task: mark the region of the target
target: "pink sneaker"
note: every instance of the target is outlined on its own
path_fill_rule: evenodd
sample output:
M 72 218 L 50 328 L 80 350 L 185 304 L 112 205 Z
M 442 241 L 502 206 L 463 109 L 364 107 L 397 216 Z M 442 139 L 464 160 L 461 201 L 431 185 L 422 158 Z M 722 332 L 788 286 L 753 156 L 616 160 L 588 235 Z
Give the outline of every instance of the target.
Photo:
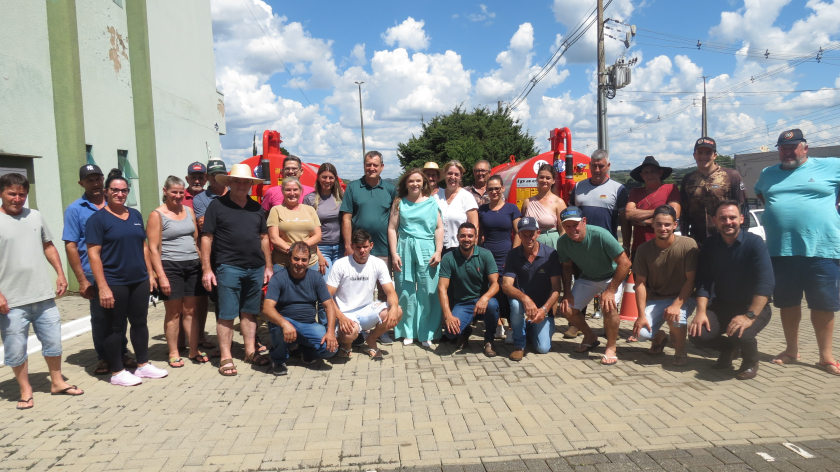
M 154 379 L 159 378 L 163 378 L 168 376 L 168 371 L 163 369 L 158 368 L 154 366 L 150 363 L 149 363 L 144 366 L 140 367 L 135 370 L 135 374 L 137 377 Z
M 139 377 L 134 375 L 126 370 L 124 370 L 119 373 L 111 376 L 110 381 L 112 385 L 128 387 L 137 385 L 142 384 L 143 380 Z

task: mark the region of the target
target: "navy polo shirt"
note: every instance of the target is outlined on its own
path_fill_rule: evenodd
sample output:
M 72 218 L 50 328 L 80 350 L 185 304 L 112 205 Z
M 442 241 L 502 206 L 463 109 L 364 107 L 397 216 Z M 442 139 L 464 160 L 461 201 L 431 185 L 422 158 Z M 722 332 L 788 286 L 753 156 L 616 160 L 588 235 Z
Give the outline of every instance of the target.
M 86 275 L 92 275 L 87 251 L 86 238 L 86 224 L 88 219 L 99 210 L 95 205 L 91 203 L 85 193 L 81 198 L 75 201 L 68 206 L 64 214 L 64 227 L 62 236 L 62 240 L 66 242 L 73 242 L 77 244 L 79 254 L 83 270 Z
M 719 233 L 707 238 L 702 247 L 699 259 L 696 279 L 697 297 L 710 298 L 709 309 L 725 313 L 745 312 L 751 303 L 754 295 L 772 296 L 775 282 L 771 260 L 764 241 L 758 236 L 742 230 L 731 246 L 727 245 Z
M 562 276 L 562 267 L 558 256 L 555 250 L 544 244 L 539 244 L 537 255 L 532 262 L 528 262 L 528 256 L 524 254 L 522 246 L 516 247 L 509 251 L 505 263 L 503 277 L 514 278 L 514 287 L 529 296 L 537 306 L 542 306 L 547 302 L 552 292 L 551 277 Z

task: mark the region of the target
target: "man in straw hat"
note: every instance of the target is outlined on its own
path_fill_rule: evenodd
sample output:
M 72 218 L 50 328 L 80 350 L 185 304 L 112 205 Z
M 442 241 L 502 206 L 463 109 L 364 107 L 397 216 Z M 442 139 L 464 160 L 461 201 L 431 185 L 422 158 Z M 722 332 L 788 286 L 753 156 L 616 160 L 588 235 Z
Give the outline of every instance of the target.
M 430 161 L 425 163 L 423 167 L 423 173 L 432 183 L 433 188 L 436 188 L 441 179 L 440 174 L 440 170 L 438 164 Z
M 773 363 L 784 364 L 796 362 L 799 358 L 798 332 L 802 313 L 801 302 L 803 292 L 808 303 L 819 350 L 818 367 L 834 375 L 840 375 L 840 364 L 832 355 L 832 340 L 834 325 L 834 312 L 840 310 L 840 219 L 835 208 L 837 196 L 840 191 L 840 159 L 808 159 L 808 145 L 800 128 L 782 132 L 777 141 L 780 164 L 765 168 L 754 187 L 756 195 L 766 206 L 762 222 L 766 232 L 766 241 L 776 279 L 773 302 L 780 311 L 787 348 L 773 359 Z
M 255 343 L 257 325 L 255 315 L 259 312 L 262 288 L 269 280 L 273 274 L 265 214 L 259 204 L 248 195 L 251 186 L 263 180 L 253 176 L 249 167 L 244 164 L 234 164 L 229 175 L 217 175 L 216 181 L 231 188 L 227 194 L 211 202 L 205 214 L 201 240 L 201 257 L 203 273 L 203 284 L 208 291 L 217 286 L 219 319 L 217 325 L 217 334 L 221 356 L 219 371 L 224 376 L 236 375 L 237 371 L 234 365 L 231 353 L 234 320 L 239 316 L 241 329 L 245 345 L 245 361 L 260 366 L 270 364 L 269 360 L 257 353 Z

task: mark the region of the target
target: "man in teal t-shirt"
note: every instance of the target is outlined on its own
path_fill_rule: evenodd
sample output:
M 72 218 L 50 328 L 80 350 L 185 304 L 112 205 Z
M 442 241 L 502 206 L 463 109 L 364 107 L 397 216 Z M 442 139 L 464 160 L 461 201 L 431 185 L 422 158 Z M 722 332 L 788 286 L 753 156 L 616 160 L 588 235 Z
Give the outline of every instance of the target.
M 580 313 L 596 295 L 601 294 L 601 308 L 604 315 L 604 324 L 607 340 L 606 350 L 600 363 L 611 366 L 617 362 L 616 345 L 620 320 L 617 305 L 620 301 L 622 285 L 631 267 L 631 263 L 623 248 L 608 230 L 592 225 L 587 225 L 581 210 L 575 206 L 570 206 L 561 213 L 561 224 L 566 232 L 557 241 L 557 252 L 563 267 L 564 296 L 561 302 L 561 311 L 571 324 L 584 333 L 584 338 L 576 352 L 587 352 L 601 343 Z M 573 263 L 579 267 L 582 273 L 572 288 Z
M 840 159 L 808 159 L 808 145 L 800 129 L 793 129 L 781 133 L 777 142 L 780 164 L 765 168 L 754 187 L 756 195 L 766 206 L 762 220 L 766 235 L 767 248 L 772 260 L 776 282 L 773 298 L 774 305 L 779 308 L 787 343 L 785 350 L 774 358 L 773 362 L 779 364 L 791 363 L 799 359 L 798 328 L 801 317 L 801 300 L 804 292 L 810 310 L 819 349 L 819 366 L 830 373 L 840 376 L 840 364 L 833 357 L 831 347 L 835 312 L 840 310 L 840 219 L 835 206 L 840 194 Z
M 368 151 L 364 158 L 365 175 L 360 179 L 347 184 L 340 208 L 341 220 L 341 231 L 345 249 L 345 256 L 353 255 L 351 239 L 352 233 L 357 229 L 362 229 L 369 233 L 374 244 L 370 254 L 384 260 L 391 271 L 392 263 L 390 258 L 387 232 L 391 205 L 397 194 L 395 186 L 383 180 L 380 175 L 384 167 L 382 155 L 377 151 Z M 377 284 L 380 301 L 387 301 L 383 289 Z

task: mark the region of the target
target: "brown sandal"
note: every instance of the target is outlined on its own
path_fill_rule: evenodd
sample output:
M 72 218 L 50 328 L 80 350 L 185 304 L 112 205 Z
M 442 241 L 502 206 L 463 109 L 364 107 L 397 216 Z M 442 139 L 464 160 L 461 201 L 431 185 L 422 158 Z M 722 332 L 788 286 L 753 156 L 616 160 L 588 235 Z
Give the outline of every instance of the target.
M 94 371 L 95 375 L 105 375 L 111 373 L 110 371 L 110 367 L 108 361 L 103 359 L 104 360 L 99 360 L 98 364 L 96 366 Z
M 256 366 L 265 366 L 271 363 L 265 356 L 261 355 L 257 350 L 245 356 L 247 357 L 243 360 L 247 363 L 252 364 Z
M 236 368 L 233 362 L 232 358 L 228 359 L 223 359 L 220 361 L 220 365 L 218 370 L 221 375 L 226 376 L 233 376 L 237 375 Z

